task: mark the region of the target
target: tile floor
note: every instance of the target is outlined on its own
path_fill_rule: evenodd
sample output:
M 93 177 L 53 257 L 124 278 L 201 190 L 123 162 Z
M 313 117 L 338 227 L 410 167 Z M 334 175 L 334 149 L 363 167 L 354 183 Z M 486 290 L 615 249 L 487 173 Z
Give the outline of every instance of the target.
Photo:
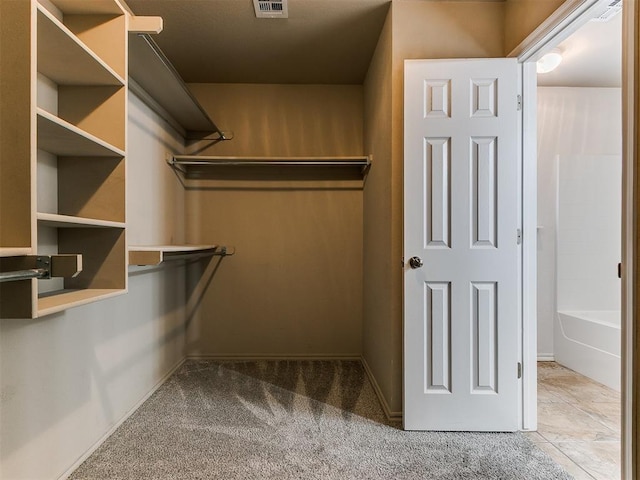
M 620 480 L 621 397 L 619 393 L 554 362 L 538 362 L 538 431 L 525 434 L 577 480 Z

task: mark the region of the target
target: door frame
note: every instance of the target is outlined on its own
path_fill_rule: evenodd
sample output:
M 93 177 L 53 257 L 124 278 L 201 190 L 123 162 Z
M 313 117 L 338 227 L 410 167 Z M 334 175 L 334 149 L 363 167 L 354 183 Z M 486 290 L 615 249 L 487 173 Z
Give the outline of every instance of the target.
M 537 376 L 536 268 L 537 136 L 536 112 L 537 106 L 535 63 L 541 56 L 575 32 L 589 20 L 596 11 L 609 4 L 611 0 L 566 0 L 556 11 L 507 56 L 517 58 L 523 65 L 523 182 L 522 186 L 523 236 L 523 367 L 522 422 L 524 431 L 537 428 Z M 639 108 L 637 101 L 640 96 L 640 74 L 637 70 L 637 58 L 640 53 L 639 28 L 638 23 L 640 12 L 634 1 L 626 1 L 623 6 L 623 70 L 622 74 L 623 140 L 622 170 L 623 174 L 622 197 L 622 277 L 621 281 L 622 299 L 621 309 L 622 343 L 622 430 L 621 443 L 623 480 L 640 478 L 636 440 L 637 429 L 635 425 L 639 400 L 636 390 L 635 374 L 640 364 L 634 352 L 639 333 L 634 324 L 636 275 L 635 254 L 637 246 L 636 214 L 634 210 L 638 193 L 635 165 L 638 160 Z

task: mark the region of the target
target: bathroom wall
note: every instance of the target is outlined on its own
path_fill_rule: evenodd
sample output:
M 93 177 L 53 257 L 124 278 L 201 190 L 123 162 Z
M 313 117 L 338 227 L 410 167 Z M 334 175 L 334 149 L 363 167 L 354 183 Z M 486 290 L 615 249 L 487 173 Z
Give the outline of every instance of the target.
M 620 210 L 611 190 L 615 184 L 615 175 L 620 179 L 621 131 L 621 90 L 614 88 L 587 88 L 539 87 L 538 92 L 538 338 L 538 358 L 552 358 L 554 350 L 553 337 L 553 322 L 558 308 L 578 308 L 576 298 L 584 298 L 583 305 L 604 310 L 619 305 L 619 298 L 614 293 L 617 284 L 616 265 L 619 261 L 619 244 Z M 558 230 L 557 219 L 559 201 L 563 218 L 562 231 Z M 594 220 L 605 221 L 599 236 L 593 224 Z M 559 172 L 563 177 L 562 196 L 557 197 Z M 579 202 L 588 202 L 588 208 L 576 211 L 575 206 Z M 606 285 L 594 286 L 594 278 L 606 279 Z M 557 251 L 556 240 L 562 234 L 562 251 Z M 589 255 L 581 262 L 575 255 L 580 252 Z M 556 298 L 556 291 L 562 292 L 562 306 Z M 600 267 L 592 273 L 584 270 L 596 265 Z M 557 277 L 556 264 L 562 267 L 562 275 Z M 609 200 L 598 201 L 606 192 Z M 604 243 L 599 245 L 594 243 L 599 237 Z M 607 233 L 614 223 L 617 229 Z M 617 244 L 618 250 L 610 250 Z M 604 253 L 605 246 L 609 253 Z
M 558 156 L 557 267 L 557 307 L 559 311 L 572 310 L 620 310 L 621 292 L 616 268 L 621 259 L 621 155 L 574 154 Z
M 149 393 L 184 358 L 185 286 L 185 265 L 175 265 L 165 268 L 149 269 L 137 268 L 130 272 L 128 294 L 37 319 L 0 320 L 0 479 L 56 479 L 69 469 L 98 441 Z M 184 241 L 183 196 L 182 186 L 164 160 L 165 151 L 182 151 L 182 141 L 139 100 L 130 95 L 129 105 L 127 215 L 129 243 L 152 244 Z

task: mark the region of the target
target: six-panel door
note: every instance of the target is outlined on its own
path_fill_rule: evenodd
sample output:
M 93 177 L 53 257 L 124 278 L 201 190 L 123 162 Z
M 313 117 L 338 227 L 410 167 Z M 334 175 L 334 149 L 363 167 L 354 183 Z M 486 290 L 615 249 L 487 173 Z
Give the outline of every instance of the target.
M 513 431 L 518 429 L 519 290 L 518 195 L 519 170 L 517 93 L 518 89 L 518 67 L 515 59 L 407 61 L 405 67 L 405 258 L 420 256 L 424 265 L 418 268 L 406 267 L 405 280 L 404 420 L 406 430 Z

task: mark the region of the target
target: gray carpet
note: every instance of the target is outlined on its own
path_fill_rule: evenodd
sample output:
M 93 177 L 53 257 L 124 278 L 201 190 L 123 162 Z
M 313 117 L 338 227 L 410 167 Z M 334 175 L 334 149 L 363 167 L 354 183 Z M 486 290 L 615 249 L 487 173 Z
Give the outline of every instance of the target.
M 288 361 L 232 362 L 189 361 L 173 376 L 110 437 L 70 478 L 75 480 L 162 479 L 276 479 L 280 480 L 319 479 L 344 480 L 407 479 L 506 479 L 548 480 L 572 478 L 521 434 L 405 432 L 386 421 L 370 384 L 360 363 L 353 361 Z

